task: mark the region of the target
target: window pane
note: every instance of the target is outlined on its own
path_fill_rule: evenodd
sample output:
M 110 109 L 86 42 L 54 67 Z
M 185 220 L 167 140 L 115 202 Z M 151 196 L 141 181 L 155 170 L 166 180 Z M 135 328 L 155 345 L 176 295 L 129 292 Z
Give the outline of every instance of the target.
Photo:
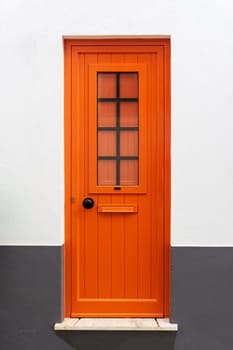
M 114 160 L 98 160 L 98 185 L 115 185 L 116 183 L 116 161 Z
M 120 136 L 120 156 L 138 156 L 138 131 L 121 131 Z
M 98 98 L 115 98 L 116 96 L 116 74 L 114 73 L 98 73 Z
M 138 73 L 132 72 L 102 72 L 97 74 L 97 160 L 98 174 L 97 179 L 98 185 L 122 185 L 129 186 L 138 184 L 138 176 L 139 132 L 138 91 Z
M 98 102 L 98 126 L 101 127 L 115 127 L 116 125 L 116 103 L 112 102 Z
M 125 126 L 137 127 L 138 125 L 138 102 L 121 102 L 120 105 L 120 126 L 126 127 Z
M 133 185 L 138 185 L 138 160 L 121 160 L 120 165 L 120 185 L 124 185 L 128 186 Z
M 138 96 L 138 73 L 121 73 L 120 76 L 120 98 L 137 98 Z
M 116 132 L 114 131 L 98 131 L 98 156 L 115 156 L 116 154 Z

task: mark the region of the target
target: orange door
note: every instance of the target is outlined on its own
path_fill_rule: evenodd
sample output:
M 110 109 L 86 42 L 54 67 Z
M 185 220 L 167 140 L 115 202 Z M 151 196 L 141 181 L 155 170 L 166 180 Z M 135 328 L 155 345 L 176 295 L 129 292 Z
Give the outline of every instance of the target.
M 71 61 L 71 110 L 72 128 L 71 190 L 72 194 L 71 217 L 71 278 L 72 282 L 71 297 L 71 317 L 161 317 L 165 315 L 165 187 L 164 183 L 165 161 L 165 58 L 163 46 L 153 46 L 125 45 L 120 42 L 111 46 L 102 44 L 94 45 L 73 45 Z

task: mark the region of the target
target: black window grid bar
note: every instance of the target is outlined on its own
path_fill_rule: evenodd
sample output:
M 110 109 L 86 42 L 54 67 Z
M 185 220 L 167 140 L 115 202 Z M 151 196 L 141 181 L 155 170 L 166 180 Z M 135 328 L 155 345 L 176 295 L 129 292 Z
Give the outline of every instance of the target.
M 98 160 L 118 160 L 116 161 L 125 160 L 138 160 L 138 156 L 98 156 Z
M 137 131 L 140 129 L 137 127 L 119 127 L 119 130 L 122 131 Z M 115 127 L 98 127 L 98 129 L 97 127 L 98 131 L 115 131 L 118 129 Z
M 123 102 L 138 102 L 138 98 L 121 98 L 120 95 L 120 75 L 125 73 L 123 72 L 114 72 L 115 75 L 116 73 L 116 97 L 114 98 L 101 98 L 97 97 L 97 102 L 115 102 L 116 104 L 116 127 L 97 127 L 98 132 L 99 131 L 116 131 L 116 156 L 98 156 L 97 159 L 100 160 L 115 160 L 116 162 L 116 183 L 112 185 L 120 185 L 120 164 L 121 160 L 138 160 L 138 156 L 121 156 L 120 153 L 120 132 L 123 131 L 136 131 L 140 129 L 137 127 L 121 127 L 120 124 L 120 103 Z M 97 153 L 98 151 L 98 144 L 97 146 Z M 105 74 L 108 74 L 112 72 L 109 72 Z M 101 74 L 103 74 L 102 71 Z M 126 73 L 129 74 L 129 72 Z M 134 73 L 136 72 L 131 72 Z

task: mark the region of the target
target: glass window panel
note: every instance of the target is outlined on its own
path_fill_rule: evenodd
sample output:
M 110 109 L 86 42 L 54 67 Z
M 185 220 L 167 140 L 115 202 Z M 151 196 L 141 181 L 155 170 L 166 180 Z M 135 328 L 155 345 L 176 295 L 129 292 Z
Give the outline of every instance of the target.
M 123 156 L 138 156 L 138 131 L 121 131 L 120 136 L 120 155 Z
M 137 127 L 138 125 L 138 102 L 121 102 L 120 105 L 120 126 L 124 127 L 126 126 Z
M 98 73 L 98 98 L 115 98 L 116 96 L 116 74 L 114 73 Z
M 115 185 L 116 183 L 116 161 L 114 160 L 98 160 L 98 185 Z
M 137 98 L 138 96 L 138 73 L 121 73 L 120 76 L 120 98 Z
M 138 160 L 121 160 L 120 165 L 120 185 L 132 186 L 133 185 L 138 185 L 139 181 L 138 180 Z
M 116 132 L 114 131 L 98 131 L 98 156 L 115 156 L 116 154 Z
M 116 125 L 116 103 L 112 102 L 98 102 L 98 126 L 101 127 L 115 127 Z

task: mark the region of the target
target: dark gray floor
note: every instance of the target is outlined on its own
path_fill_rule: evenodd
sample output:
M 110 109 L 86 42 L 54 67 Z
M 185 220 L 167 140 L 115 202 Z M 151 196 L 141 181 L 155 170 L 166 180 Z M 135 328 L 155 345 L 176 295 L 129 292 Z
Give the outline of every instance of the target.
M 0 277 L 1 281 L 0 294 L 0 350 L 70 350 L 74 349 L 87 350 L 92 349 L 109 350 L 128 350 L 132 349 L 155 350 L 233 350 L 233 345 L 233 248 L 172 248 L 172 320 L 180 324 L 178 333 L 168 332 L 59 332 L 53 332 L 53 324 L 61 319 L 61 285 L 62 247 L 9 247 L 1 246 L 0 251 Z

